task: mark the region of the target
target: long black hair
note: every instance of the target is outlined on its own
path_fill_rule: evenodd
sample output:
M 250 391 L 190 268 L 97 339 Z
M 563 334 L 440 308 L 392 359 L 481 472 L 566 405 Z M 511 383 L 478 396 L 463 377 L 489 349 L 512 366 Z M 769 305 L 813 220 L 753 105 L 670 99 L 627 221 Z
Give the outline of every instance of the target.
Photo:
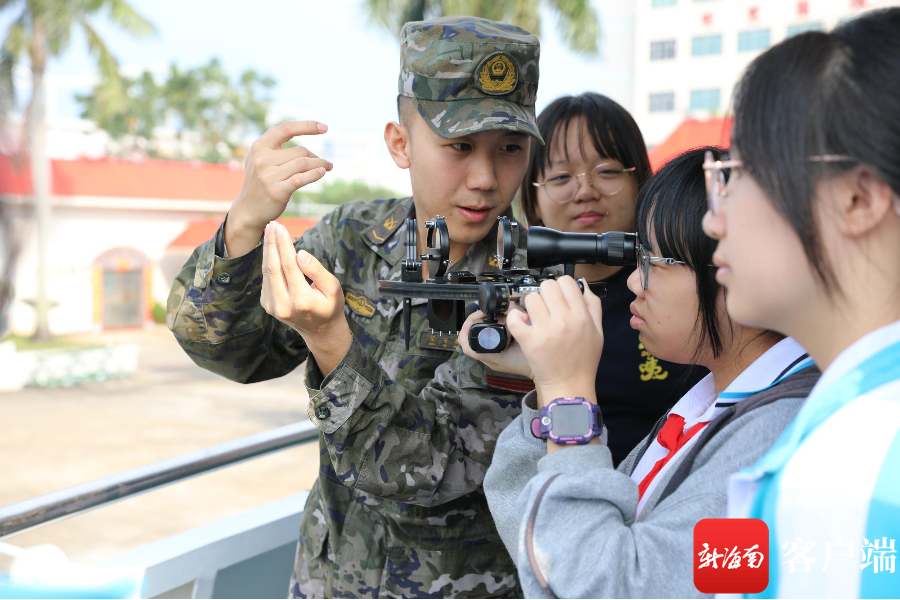
M 735 92 L 732 143 L 752 175 L 799 237 L 809 262 L 827 291 L 837 290 L 837 283 L 824 255 L 814 218 L 813 203 L 817 184 L 858 164 L 869 165 L 896 193 L 900 192 L 900 59 L 900 7 L 868 13 L 829 32 L 811 32 L 795 36 L 773 47 L 755 59 L 746 71 Z M 845 155 L 853 159 L 845 162 L 826 162 L 809 158 L 823 155 Z
M 574 120 L 582 118 L 586 124 L 591 144 L 602 157 L 619 161 L 626 168 L 633 167 L 639 190 L 652 173 L 646 147 L 639 128 L 630 113 L 612 99 L 597 93 L 589 92 L 574 96 L 563 96 L 550 103 L 537 118 L 538 129 L 546 143 L 544 145 L 532 143 L 528 167 L 520 194 L 520 206 L 528 225 L 541 225 L 537 215 L 537 189 L 532 183 L 542 181 L 550 161 L 550 154 L 555 140 L 560 139 L 564 145 L 569 127 Z M 579 137 L 580 148 L 583 156 L 585 140 Z M 568 149 L 563 146 L 564 151 L 568 154 Z
M 731 327 L 731 323 L 721 323 L 717 302 L 720 286 L 715 278 L 715 268 L 710 267 L 717 242 L 703 233 L 702 221 L 707 210 L 707 198 L 704 175 L 702 168 L 705 152 L 710 150 L 716 160 L 728 159 L 725 149 L 710 146 L 693 149 L 676 156 L 667 163 L 645 184 L 638 196 L 635 219 L 639 243 L 649 249 L 652 231 L 656 240 L 655 250 L 662 256 L 684 262 L 695 275 L 699 309 L 695 326 L 699 328 L 700 336 L 695 358 L 708 345 L 717 359 L 724 347 L 721 327 Z

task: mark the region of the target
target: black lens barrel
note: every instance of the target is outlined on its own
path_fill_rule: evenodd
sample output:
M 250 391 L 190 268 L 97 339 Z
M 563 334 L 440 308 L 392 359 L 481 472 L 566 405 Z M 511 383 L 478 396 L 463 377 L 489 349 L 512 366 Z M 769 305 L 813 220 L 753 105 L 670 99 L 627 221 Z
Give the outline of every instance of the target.
M 527 262 L 529 268 L 544 268 L 562 264 L 603 264 L 613 266 L 632 266 L 636 264 L 635 251 L 635 234 L 622 232 L 608 232 L 603 234 L 562 232 L 544 227 L 535 226 L 528 229 L 527 238 Z

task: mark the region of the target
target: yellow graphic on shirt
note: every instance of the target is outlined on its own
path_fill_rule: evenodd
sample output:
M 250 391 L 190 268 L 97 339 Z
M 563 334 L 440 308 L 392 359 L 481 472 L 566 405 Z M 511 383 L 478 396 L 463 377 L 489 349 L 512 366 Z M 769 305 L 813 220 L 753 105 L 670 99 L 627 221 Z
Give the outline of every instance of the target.
M 444 350 L 448 350 L 452 351 L 456 349 L 458 341 L 457 334 L 445 333 L 437 334 L 424 331 L 419 336 L 418 345 L 422 348 Z
M 380 242 L 386 241 L 386 236 L 390 234 L 398 224 L 396 219 L 392 216 L 390 216 L 379 226 L 372 230 L 372 237 L 373 237 Z
M 499 264 L 497 255 L 491 255 L 488 262 L 489 266 L 497 268 L 499 268 Z
M 353 311 L 363 316 L 370 317 L 375 314 L 376 308 L 366 296 L 359 294 L 359 295 L 349 292 L 347 292 L 345 296 L 348 304 Z
M 641 351 L 641 356 L 646 358 L 645 362 L 639 366 L 640 375 L 640 379 L 645 382 L 652 379 L 663 380 L 668 377 L 668 371 L 664 371 L 657 358 L 651 355 L 645 348 L 642 342 L 638 344 Z

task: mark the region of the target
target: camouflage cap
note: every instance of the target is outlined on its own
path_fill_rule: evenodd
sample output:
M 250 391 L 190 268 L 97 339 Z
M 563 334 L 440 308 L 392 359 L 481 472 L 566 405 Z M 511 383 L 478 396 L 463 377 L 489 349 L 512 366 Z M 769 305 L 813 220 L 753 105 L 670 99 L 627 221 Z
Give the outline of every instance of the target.
M 474 17 L 454 16 L 425 21 L 405 23 L 401 33 L 401 70 L 399 80 L 399 94 L 415 99 L 420 113 L 434 132 L 444 137 L 453 138 L 489 130 L 515 130 L 529 135 L 544 143 L 537 127 L 534 108 L 538 84 L 540 44 L 536 36 L 514 25 Z

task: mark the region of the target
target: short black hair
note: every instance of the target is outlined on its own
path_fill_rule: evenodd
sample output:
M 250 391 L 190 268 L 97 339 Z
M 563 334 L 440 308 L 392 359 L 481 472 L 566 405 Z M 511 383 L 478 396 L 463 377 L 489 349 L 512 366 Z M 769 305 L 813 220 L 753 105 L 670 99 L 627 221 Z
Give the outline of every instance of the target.
M 722 327 L 727 325 L 720 322 L 717 302 L 720 286 L 715 277 L 716 269 L 710 267 L 717 242 L 703 233 L 702 222 L 708 206 L 704 175 L 702 167 L 706 150 L 712 152 L 716 160 L 728 159 L 725 149 L 710 146 L 693 149 L 676 156 L 664 165 L 641 189 L 636 205 L 636 229 L 640 244 L 649 249 L 651 231 L 656 236 L 656 248 L 661 256 L 684 262 L 695 275 L 699 309 L 695 327 L 700 327 L 700 336 L 695 358 L 708 343 L 716 359 L 723 350 Z
M 587 126 L 590 142 L 601 156 L 621 162 L 625 168 L 635 167 L 635 175 L 639 189 L 652 173 L 646 147 L 639 128 L 630 113 L 614 100 L 598 93 L 588 92 L 575 96 L 563 96 L 550 103 L 537 117 L 537 125 L 545 144 L 531 144 L 529 163 L 520 193 L 520 206 L 528 225 L 539 225 L 541 221 L 537 217 L 537 188 L 531 184 L 542 180 L 549 164 L 551 148 L 558 130 L 563 141 L 573 120 L 583 118 Z M 580 139 L 580 148 L 584 155 L 584 140 Z
M 409 127 L 412 117 L 418 110 L 417 104 L 414 99 L 398 93 L 397 98 L 397 106 L 398 122 L 402 125 Z
M 839 291 L 833 273 L 822 251 L 821 240 L 815 224 L 813 206 L 816 184 L 860 164 L 869 165 L 895 192 L 900 193 L 900 31 L 900 7 L 867 13 L 829 32 L 811 32 L 795 36 L 773 47 L 755 59 L 744 74 L 735 91 L 732 145 L 756 181 L 799 237 L 809 262 L 827 291 Z M 835 154 L 853 157 L 849 162 L 810 161 L 809 157 Z

